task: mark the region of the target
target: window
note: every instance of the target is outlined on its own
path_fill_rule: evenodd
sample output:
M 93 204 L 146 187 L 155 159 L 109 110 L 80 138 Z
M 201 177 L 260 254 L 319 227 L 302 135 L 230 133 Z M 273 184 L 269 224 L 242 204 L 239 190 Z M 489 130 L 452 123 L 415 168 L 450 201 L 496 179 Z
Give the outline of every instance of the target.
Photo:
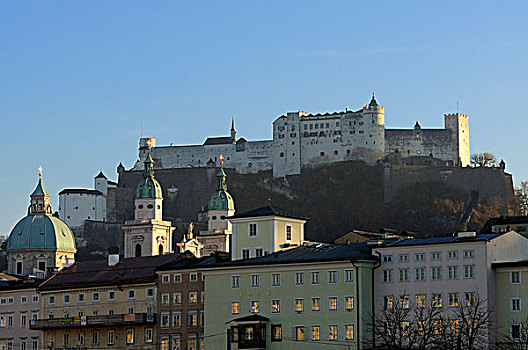
M 255 257 L 260 257 L 264 256 L 264 249 L 262 248 L 255 248 Z
M 425 281 L 426 279 L 426 275 L 425 268 L 423 267 L 418 267 L 420 268 L 415 268 L 415 280 L 418 281 Z
M 26 304 L 27 302 L 27 296 L 21 296 L 21 304 Z
M 286 225 L 286 241 L 291 241 L 292 239 L 292 226 L 290 225 Z
M 172 349 L 175 350 L 181 350 L 181 336 L 178 334 L 174 334 L 172 337 Z
M 419 308 L 425 308 L 426 306 L 426 295 L 424 294 L 417 294 L 416 297 L 416 307 Z
M 442 253 L 440 252 L 432 252 L 431 255 L 431 260 L 434 261 L 440 261 L 442 258 Z
M 174 292 L 173 295 L 173 305 L 181 305 L 181 292 Z
M 108 345 L 112 345 L 115 344 L 115 330 L 108 330 L 107 337 L 107 343 Z
M 400 298 L 400 308 L 404 309 L 408 309 L 409 307 L 409 296 L 407 295 L 401 295 Z
M 303 326 L 296 326 L 295 329 L 295 340 L 298 341 L 304 341 L 305 339 L 305 327 Z
M 449 266 L 447 267 L 448 273 L 448 279 L 458 279 L 458 266 Z
M 337 271 L 333 270 L 332 271 L 328 271 L 328 283 L 337 283 Z
M 235 315 L 240 313 L 240 302 L 238 301 L 233 301 L 231 304 L 231 314 Z
M 243 259 L 249 259 L 250 257 L 250 252 L 249 248 L 245 248 L 241 249 L 242 260 Z
M 382 259 L 384 263 L 389 263 L 393 261 L 393 259 L 392 255 L 383 255 Z
M 78 303 L 84 303 L 85 297 L 85 295 L 81 293 L 82 294 L 78 294 Z
M 127 329 L 126 340 L 126 344 L 134 344 L 134 329 Z
M 108 294 L 108 301 L 111 302 L 115 301 L 115 291 L 109 291 Z
M 354 326 L 349 324 L 347 325 L 345 325 L 345 340 L 354 340 Z
M 448 251 L 448 259 L 458 259 L 458 251 Z
M 154 289 L 152 288 L 147 288 L 146 291 L 146 298 L 149 299 L 153 299 L 154 295 Z
M 161 298 L 161 304 L 162 306 L 166 306 L 170 304 L 170 293 L 162 293 Z
M 350 311 L 354 309 L 354 297 L 352 296 L 345 296 L 344 300 L 345 302 L 345 310 Z
M 198 325 L 197 312 L 198 311 L 190 311 L 187 316 L 187 325 L 191 327 L 195 327 Z
M 172 314 L 172 326 L 173 328 L 177 328 L 181 327 L 181 312 L 179 311 L 173 311 Z
M 128 299 L 130 300 L 134 300 L 135 298 L 135 290 L 128 290 Z
M 277 342 L 282 340 L 282 326 L 280 325 L 271 325 L 271 341 Z
M 442 280 L 442 267 L 431 267 L 431 280 L 434 281 Z
M 320 311 L 320 298 L 313 298 L 311 299 L 312 303 L 312 311 Z
M 26 328 L 27 326 L 27 314 L 23 313 L 22 312 L 20 316 L 21 318 L 21 326 L 22 328 Z
M 519 340 L 521 336 L 521 325 L 519 324 L 512 324 L 510 327 L 510 336 L 512 340 Z
M 425 254 L 423 253 L 416 253 L 415 256 L 415 261 L 425 261 Z
M 255 288 L 260 286 L 260 275 L 250 275 L 250 286 Z
M 65 346 L 69 346 L 70 344 L 70 334 L 68 333 L 64 333 L 63 336 L 63 343 Z
M 83 331 L 79 331 L 78 333 L 77 331 L 77 344 L 80 345 L 84 345 L 84 333 Z
M 468 279 L 470 278 L 474 278 L 475 276 L 475 265 L 464 265 L 464 278 Z
M 271 312 L 274 313 L 280 313 L 280 300 L 279 300 L 276 299 L 271 301 Z
M 251 301 L 251 313 L 259 313 L 259 301 Z
M 393 308 L 393 304 L 394 300 L 393 296 L 385 296 L 384 299 L 384 308 L 385 310 L 389 310 Z
M 250 223 L 249 226 L 249 236 L 252 237 L 256 237 L 257 235 L 257 224 L 255 223 Z
M 459 300 L 458 293 L 449 293 L 448 296 L 448 301 L 449 307 L 458 307 L 459 305 Z
M 389 283 L 393 281 L 393 270 L 383 270 L 383 282 L 385 282 Z
M 512 297 L 514 298 L 510 298 L 510 312 L 520 312 L 521 310 L 521 299 L 518 297 Z
M 406 269 L 399 269 L 399 282 L 408 282 L 409 280 L 409 268 L 404 268 Z
M 319 284 L 320 282 L 320 272 L 318 271 L 312 271 L 311 274 L 311 284 Z
M 304 311 L 304 299 L 300 298 L 299 299 L 295 299 L 295 310 L 298 314 L 299 313 Z
M 337 311 L 337 297 L 329 297 L 328 300 L 328 307 L 329 311 Z
M 32 296 L 32 302 L 34 303 L 38 303 L 39 301 L 39 295 L 36 294 Z
M 280 286 L 281 277 L 280 273 L 273 273 L 272 276 L 272 283 L 271 281 L 272 286 Z
M 476 296 L 475 292 L 466 292 L 464 293 L 465 297 L 465 306 L 472 306 L 474 305 L 476 300 Z M 520 310 L 520 297 L 519 299 L 519 312 Z
M 437 308 L 441 308 L 442 306 L 442 294 L 437 294 L 433 293 L 432 296 L 432 303 L 433 307 Z
M 166 274 L 162 275 L 162 283 L 167 284 L 165 283 L 170 283 L 170 275 Z
M 190 282 L 197 282 L 198 280 L 198 273 L 190 273 Z
M 314 325 L 312 326 L 311 327 L 311 340 L 314 341 L 320 341 L 320 326 L 318 325 Z
M 239 288 L 240 286 L 240 276 L 236 275 L 237 276 L 231 276 L 231 287 L 234 288 Z
M 401 263 L 405 263 L 409 261 L 409 255 L 407 254 L 400 254 L 399 257 L 399 262 Z
M 173 280 L 174 278 L 174 283 L 181 283 L 182 279 L 182 278 L 181 274 L 174 274 Z
M 192 305 L 197 304 L 198 294 L 196 291 L 192 291 L 194 292 L 189 292 L 189 305 L 190 303 Z
M 346 283 L 350 283 L 354 282 L 354 270 L 348 270 L 348 269 L 344 271 L 344 280 Z
M 295 281 L 296 285 L 303 285 L 304 283 L 304 272 L 298 272 L 296 273 L 295 274 Z
M 464 258 L 474 258 L 474 250 L 470 249 L 472 250 L 464 250 L 463 254 L 464 256 Z
M 161 317 L 160 324 L 161 328 L 169 328 L 169 316 L 170 318 L 169 312 L 163 312 L 161 313 Z
M 519 271 L 511 271 L 510 274 L 510 284 L 520 284 L 521 282 L 521 272 Z
M 328 327 L 329 331 L 328 336 L 329 341 L 337 341 L 338 339 L 338 326 L 336 325 L 329 325 Z
M 54 305 L 55 303 L 55 296 L 49 296 L 49 297 L 48 301 L 49 305 Z

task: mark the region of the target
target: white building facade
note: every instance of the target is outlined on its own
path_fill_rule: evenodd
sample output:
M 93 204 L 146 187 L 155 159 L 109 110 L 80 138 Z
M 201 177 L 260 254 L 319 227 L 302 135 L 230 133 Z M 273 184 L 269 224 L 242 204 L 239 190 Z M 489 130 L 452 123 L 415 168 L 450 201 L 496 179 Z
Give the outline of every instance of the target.
M 235 169 L 240 173 L 254 173 L 272 169 L 275 177 L 300 174 L 303 167 L 309 167 L 336 162 L 351 160 L 360 160 L 373 164 L 387 156 L 393 154 L 403 157 L 431 157 L 455 166 L 468 166 L 470 161 L 468 116 L 458 113 L 444 115 L 444 129 L 422 129 L 418 122 L 413 129 L 385 129 L 384 108 L 378 104 L 373 95 L 370 103 L 356 111 L 347 109 L 339 112 L 320 114 L 308 114 L 302 111 L 289 113 L 281 116 L 273 122 L 273 139 L 264 141 L 248 141 L 242 138 L 236 140 L 236 132 L 233 122 L 230 136 L 207 138 L 203 145 L 155 147 L 155 138 L 140 138 L 139 160 L 133 169 L 139 170 L 149 148 L 156 163 L 156 167 L 171 168 L 206 167 L 207 162 L 212 161 L 218 163 L 220 154 L 224 155 L 224 166 Z

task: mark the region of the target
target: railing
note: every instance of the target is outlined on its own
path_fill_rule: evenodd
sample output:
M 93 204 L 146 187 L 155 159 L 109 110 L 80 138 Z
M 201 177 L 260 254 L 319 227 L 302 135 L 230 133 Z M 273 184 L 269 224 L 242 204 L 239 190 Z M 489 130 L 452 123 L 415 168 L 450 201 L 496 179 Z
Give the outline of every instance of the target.
M 32 320 L 30 324 L 30 329 L 35 330 L 57 329 L 66 328 L 94 327 L 107 326 L 123 326 L 130 325 L 155 324 L 156 320 L 156 314 L 152 313 L 134 313 L 132 314 L 100 315 L 96 316 L 83 316 L 64 318 L 59 318 L 36 320 Z

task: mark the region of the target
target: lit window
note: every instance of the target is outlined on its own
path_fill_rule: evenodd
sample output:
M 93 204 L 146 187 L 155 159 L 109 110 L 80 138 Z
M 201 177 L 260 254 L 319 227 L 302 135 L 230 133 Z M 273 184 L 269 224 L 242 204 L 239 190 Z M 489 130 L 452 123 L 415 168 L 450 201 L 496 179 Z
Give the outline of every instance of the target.
M 311 299 L 312 301 L 312 311 L 320 311 L 320 298 L 313 298 Z
M 338 339 L 338 326 L 336 325 L 330 325 L 328 326 L 329 332 L 329 340 L 332 341 L 337 341 Z
M 126 342 L 128 344 L 134 344 L 134 329 L 127 329 Z
M 254 313 L 259 313 L 259 301 L 251 301 L 251 312 Z
M 304 299 L 295 299 L 295 311 L 298 312 L 303 312 L 304 310 Z
M 458 293 L 449 293 L 448 296 L 448 301 L 449 307 L 458 307 L 459 305 L 459 300 Z
M 416 297 L 416 307 L 419 308 L 425 308 L 426 306 L 426 295 L 424 294 L 417 294 Z
M 393 296 L 385 296 L 384 299 L 384 308 L 385 310 L 389 310 L 393 308 L 394 299 Z
M 172 327 L 177 328 L 181 327 L 181 312 L 174 312 L 173 310 L 172 317 Z
M 337 309 L 337 297 L 329 297 L 328 300 L 328 307 L 329 311 L 336 311 Z
M 433 307 L 437 308 L 441 308 L 442 306 L 442 294 L 432 294 L 432 303 Z
M 465 305 L 468 306 L 472 306 L 475 304 L 476 298 L 476 294 L 473 292 L 466 292 L 464 293 L 465 297 Z M 520 310 L 520 297 L 519 300 L 519 312 Z
M 180 305 L 181 303 L 181 292 L 174 292 L 173 295 L 173 305 Z
M 469 278 L 474 278 L 475 276 L 475 265 L 464 265 L 464 278 L 468 279 Z
M 189 304 L 194 305 L 192 304 L 197 304 L 198 293 L 194 291 L 195 292 L 190 292 L 189 295 Z
M 311 340 L 314 341 L 320 341 L 320 326 L 318 325 L 313 325 L 315 326 L 311 326 Z
M 281 341 L 282 339 L 282 326 L 280 325 L 271 325 L 271 340 L 274 341 Z
M 354 297 L 350 296 L 346 296 L 345 299 L 345 310 L 349 311 L 354 309 Z
M 162 312 L 161 315 L 161 319 L 160 324 L 161 328 L 169 328 L 169 316 L 170 318 L 169 312 Z
M 191 327 L 196 327 L 197 325 L 197 312 L 195 311 L 190 311 L 187 316 L 187 321 L 188 319 L 187 325 Z
M 280 313 L 280 300 L 272 300 L 271 303 L 271 312 L 274 313 Z
M 303 326 L 296 326 L 295 329 L 295 340 L 298 341 L 304 341 L 305 339 L 305 327 Z
M 354 326 L 352 325 L 345 325 L 345 340 L 354 340 Z
M 407 295 L 401 295 L 400 298 L 400 308 L 405 309 L 409 308 L 409 296 Z
M 238 301 L 236 301 L 231 303 L 231 313 L 234 314 L 239 314 L 240 312 L 240 302 Z
M 161 304 L 162 306 L 166 306 L 169 305 L 170 301 L 170 293 L 162 293 L 161 298 Z

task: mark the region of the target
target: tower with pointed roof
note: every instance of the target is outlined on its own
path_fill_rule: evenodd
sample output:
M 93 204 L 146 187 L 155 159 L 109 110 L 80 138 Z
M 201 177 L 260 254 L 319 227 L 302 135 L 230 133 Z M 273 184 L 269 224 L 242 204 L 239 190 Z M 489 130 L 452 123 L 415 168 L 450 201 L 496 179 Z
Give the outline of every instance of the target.
M 172 252 L 172 234 L 174 230 L 170 221 L 163 221 L 162 216 L 163 195 L 161 186 L 154 176 L 154 163 L 149 152 L 144 161 L 143 175 L 136 187 L 134 201 L 134 220 L 126 221 L 123 227 L 124 233 L 124 251 L 125 258 L 132 257 L 160 255 Z
M 236 142 L 236 133 L 234 117 L 232 117 L 231 129 L 230 130 L 230 135 L 232 143 L 235 144 Z
M 8 272 L 13 274 L 22 275 L 32 274 L 40 277 L 44 277 L 51 272 L 69 265 L 75 261 L 76 246 L 74 236 L 67 224 L 52 214 L 52 208 L 49 201 L 50 196 L 43 186 L 41 168 L 39 168 L 39 178 L 37 186 L 30 196 L 30 204 L 28 208 L 28 215 L 20 220 L 12 230 L 7 241 Z
M 220 168 L 216 176 L 217 183 L 216 190 L 212 195 L 209 201 L 207 214 L 208 220 L 208 230 L 205 232 L 201 232 L 197 238 L 204 246 L 202 255 L 208 255 L 215 251 L 222 251 L 229 252 L 229 243 L 232 230 L 232 226 L 227 218 L 235 214 L 235 205 L 234 200 L 227 188 L 226 174 L 223 167 L 223 157 L 221 154 L 220 159 Z

